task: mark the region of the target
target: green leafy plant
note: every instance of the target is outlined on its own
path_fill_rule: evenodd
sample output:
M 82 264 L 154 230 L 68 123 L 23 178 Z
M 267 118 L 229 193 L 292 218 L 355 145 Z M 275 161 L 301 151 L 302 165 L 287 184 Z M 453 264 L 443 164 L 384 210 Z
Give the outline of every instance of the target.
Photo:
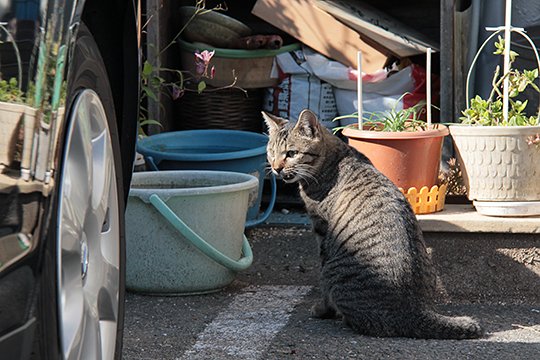
M 13 77 L 8 80 L 0 80 L 0 102 L 17 103 L 21 104 L 25 102 L 24 94 L 21 90 L 19 86 L 18 82 L 16 78 Z
M 497 66 L 492 81 L 492 91 L 487 99 L 483 99 L 478 95 L 471 99 L 469 107 L 462 112 L 463 116 L 460 119 L 463 124 L 490 126 L 519 126 L 536 125 L 540 124 L 540 113 L 536 116 L 528 116 L 525 111 L 528 104 L 528 100 L 520 100 L 516 98 L 525 91 L 529 86 L 540 94 L 540 88 L 534 83 L 539 75 L 538 69 L 520 71 L 512 68 L 505 74 L 501 74 L 500 66 Z M 503 114 L 503 85 L 506 78 L 509 80 L 509 87 L 508 98 L 509 104 L 508 119 L 505 120 Z M 492 54 L 499 55 L 504 55 L 505 41 L 500 35 L 495 43 L 495 50 Z M 519 55 L 512 50 L 510 53 L 510 67 Z
M 386 111 L 364 112 L 363 121 L 364 128 L 368 130 L 388 132 L 405 132 L 422 131 L 427 129 L 427 124 L 424 120 L 420 119 L 420 115 L 426 112 L 425 107 L 426 103 L 425 101 L 421 101 L 410 107 L 401 109 L 397 109 L 398 104 L 402 101 L 403 97 L 410 93 L 405 93 L 397 100 L 392 108 Z M 333 121 L 349 118 L 358 118 L 358 111 L 352 114 L 336 117 Z M 347 127 L 356 126 L 356 124 L 334 128 L 334 133 Z

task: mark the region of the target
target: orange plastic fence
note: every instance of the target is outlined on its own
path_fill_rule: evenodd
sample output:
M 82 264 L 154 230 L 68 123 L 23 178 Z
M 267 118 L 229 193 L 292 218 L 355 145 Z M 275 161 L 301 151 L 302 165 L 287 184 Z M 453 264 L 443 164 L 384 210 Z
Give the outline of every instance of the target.
M 447 184 L 442 184 L 444 185 L 431 187 L 431 189 L 426 186 L 422 187 L 419 192 L 415 187 L 409 188 L 405 193 L 404 189 L 400 188 L 401 191 L 405 196 L 411 205 L 415 214 L 424 214 L 431 213 L 443 210 L 444 206 Z

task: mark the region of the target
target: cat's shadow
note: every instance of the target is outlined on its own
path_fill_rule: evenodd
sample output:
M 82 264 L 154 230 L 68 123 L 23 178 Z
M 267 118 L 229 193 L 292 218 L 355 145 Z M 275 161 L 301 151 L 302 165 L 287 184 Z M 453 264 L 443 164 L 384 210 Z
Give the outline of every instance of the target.
M 436 269 L 438 281 L 438 292 L 437 303 L 442 304 L 479 304 L 480 310 L 499 305 L 501 310 L 505 307 L 540 307 L 540 238 L 531 234 L 471 233 L 425 233 L 424 237 Z M 491 326 L 487 331 L 502 331 L 516 329 L 515 324 L 529 325 L 540 324 L 540 313 L 527 311 L 524 318 L 509 318 L 506 311 L 500 314 L 493 314 L 488 312 L 484 318 L 479 320 Z M 518 310 L 514 316 L 520 316 Z

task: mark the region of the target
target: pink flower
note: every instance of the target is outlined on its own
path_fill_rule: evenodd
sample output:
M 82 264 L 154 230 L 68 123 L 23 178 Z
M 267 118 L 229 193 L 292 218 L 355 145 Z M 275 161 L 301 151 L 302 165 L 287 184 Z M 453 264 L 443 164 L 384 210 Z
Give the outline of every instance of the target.
M 526 141 L 528 145 L 534 145 L 538 146 L 540 143 L 540 134 L 536 134 L 535 136 L 531 136 L 527 137 Z
M 200 53 L 197 51 L 196 53 L 195 51 L 196 61 L 199 60 L 205 64 L 207 66 L 215 53 L 215 51 L 211 51 L 205 50 Z
M 212 66 L 210 76 L 211 79 L 213 79 L 215 75 L 215 68 L 216 67 Z
M 199 77 L 202 76 L 207 76 L 207 74 L 209 63 L 214 55 L 216 51 L 211 51 L 205 50 L 201 52 L 196 51 L 194 54 L 195 56 L 196 73 Z

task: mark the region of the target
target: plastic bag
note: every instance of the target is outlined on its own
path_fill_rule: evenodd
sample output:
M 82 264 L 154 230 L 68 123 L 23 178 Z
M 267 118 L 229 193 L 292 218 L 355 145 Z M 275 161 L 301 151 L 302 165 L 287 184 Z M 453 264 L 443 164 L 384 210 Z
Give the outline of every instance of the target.
M 369 116 L 369 113 L 389 110 L 393 108 L 400 111 L 403 107 L 403 102 L 397 103 L 398 100 L 404 93 L 413 91 L 415 87 L 414 80 L 412 76 L 413 70 L 412 66 L 409 66 L 378 82 L 366 82 L 362 84 L 363 94 L 362 100 L 364 116 Z M 357 90 L 355 86 L 355 90 L 335 89 L 335 96 L 338 114 L 341 116 L 351 114 L 358 110 Z M 339 126 L 347 125 L 358 121 L 352 118 L 350 119 L 341 119 Z
M 310 109 L 316 114 L 323 125 L 329 128 L 336 126 L 332 121 L 337 115 L 337 110 L 332 85 L 319 79 L 314 73 L 310 65 L 306 60 L 304 53 L 305 49 L 282 54 L 276 56 L 277 70 L 279 82 L 277 86 L 271 87 L 266 89 L 264 99 L 263 109 L 276 115 L 294 121 L 296 121 L 301 111 L 305 109 Z
M 371 112 L 383 112 L 395 109 L 396 111 L 416 105 L 418 102 L 426 99 L 426 72 L 424 68 L 416 64 L 412 64 L 384 79 L 376 82 L 363 82 L 363 97 L 362 97 L 364 117 L 368 117 Z M 334 90 L 338 114 L 341 116 L 351 114 L 358 111 L 357 91 L 353 90 L 337 89 Z M 438 99 L 439 87 L 439 81 L 438 77 L 432 76 L 432 103 L 436 104 L 436 99 Z M 340 126 L 356 123 L 358 119 L 340 119 Z M 420 118 L 425 120 L 425 112 L 420 114 Z M 435 123 L 438 119 L 434 116 Z
M 263 109 L 285 118 L 296 120 L 299 114 L 303 109 L 308 108 L 315 112 L 326 127 L 331 128 L 356 123 L 357 119 L 343 119 L 338 123 L 331 121 L 337 116 L 348 115 L 358 111 L 357 96 L 357 81 L 358 71 L 326 57 L 307 47 L 301 50 L 276 56 L 278 86 L 267 89 Z M 388 71 L 382 69 L 372 74 L 362 74 L 363 102 L 364 116 L 368 116 L 372 112 L 384 112 L 392 109 L 399 110 L 413 106 L 426 98 L 426 72 L 424 68 L 414 63 L 398 71 Z M 432 76 L 432 99 L 438 99 L 439 87 L 439 78 Z

